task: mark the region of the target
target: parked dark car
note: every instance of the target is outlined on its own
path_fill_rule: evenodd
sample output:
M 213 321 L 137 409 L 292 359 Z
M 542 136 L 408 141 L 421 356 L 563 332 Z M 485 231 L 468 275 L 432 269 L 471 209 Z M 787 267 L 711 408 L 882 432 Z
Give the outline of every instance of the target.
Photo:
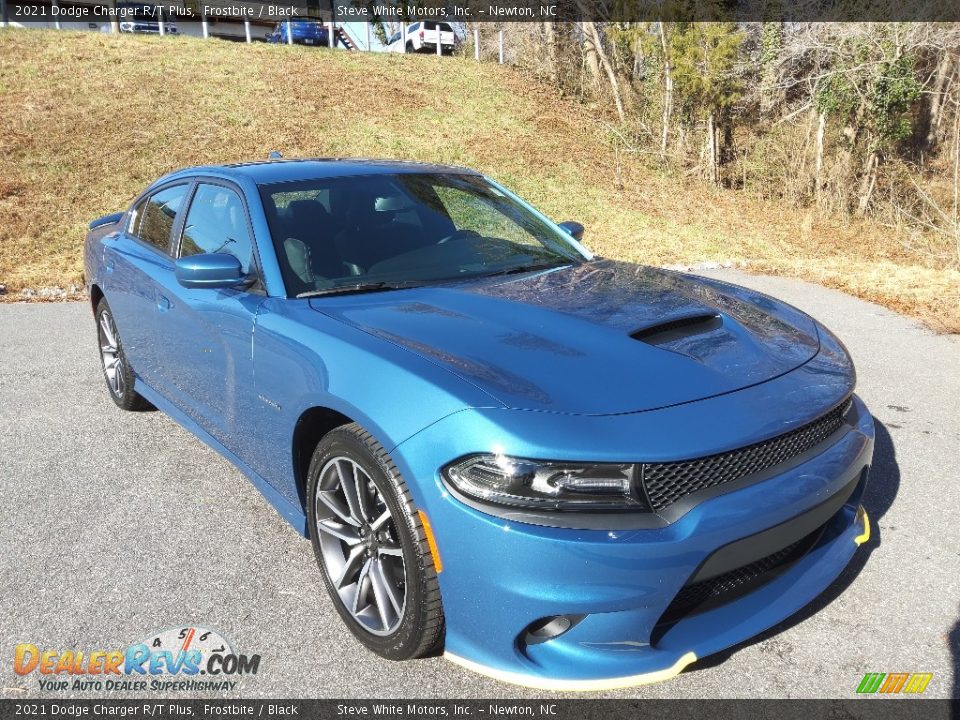
M 143 3 L 127 2 L 117 4 L 117 9 L 120 17 L 119 28 L 122 33 L 137 33 L 160 34 L 160 22 L 162 19 L 164 25 L 163 30 L 166 34 L 178 34 L 178 30 L 174 21 L 168 18 L 168 14 L 164 12 L 162 6 Z
M 322 22 L 311 20 L 292 20 L 278 23 L 270 34 L 265 37 L 268 43 L 288 43 L 292 35 L 292 43 L 313 46 L 329 46 L 329 27 Z M 336 36 L 334 42 L 336 43 Z

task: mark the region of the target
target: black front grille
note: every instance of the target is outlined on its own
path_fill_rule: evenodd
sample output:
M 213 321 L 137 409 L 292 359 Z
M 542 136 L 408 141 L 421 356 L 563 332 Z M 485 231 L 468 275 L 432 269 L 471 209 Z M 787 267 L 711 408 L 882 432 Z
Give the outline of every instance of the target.
M 692 493 L 736 480 L 766 470 L 798 456 L 822 442 L 840 428 L 852 401 L 848 400 L 818 419 L 787 433 L 737 450 L 686 461 L 658 463 L 646 463 L 642 465 L 642 479 L 652 510 L 658 511 Z
M 658 624 L 669 624 L 694 611 L 704 610 L 730 601 L 774 579 L 791 565 L 806 554 L 819 538 L 823 530 L 822 526 L 811 534 L 765 557 L 715 577 L 696 583 L 684 586 L 668 607 Z

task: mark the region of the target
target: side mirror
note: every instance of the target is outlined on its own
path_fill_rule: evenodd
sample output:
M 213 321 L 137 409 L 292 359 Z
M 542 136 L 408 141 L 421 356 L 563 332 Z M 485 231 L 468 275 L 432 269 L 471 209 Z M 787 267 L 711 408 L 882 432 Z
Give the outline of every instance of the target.
M 175 275 L 179 283 L 186 288 L 197 289 L 203 288 L 210 289 L 218 289 L 233 288 L 249 284 L 249 278 L 242 271 L 240 262 L 235 256 L 228 254 L 198 254 L 178 259 L 175 264 Z
M 577 241 L 582 241 L 585 228 L 581 223 L 574 221 L 565 221 L 557 224 Z

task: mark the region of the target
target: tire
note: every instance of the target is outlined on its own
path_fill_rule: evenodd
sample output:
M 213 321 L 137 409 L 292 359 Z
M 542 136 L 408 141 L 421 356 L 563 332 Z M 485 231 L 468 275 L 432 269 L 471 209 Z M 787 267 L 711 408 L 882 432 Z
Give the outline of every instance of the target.
M 354 423 L 333 430 L 320 441 L 312 456 L 308 474 L 307 501 L 311 541 L 327 592 L 341 618 L 357 639 L 375 653 L 389 660 L 405 660 L 432 653 L 443 643 L 444 618 L 437 574 L 423 526 L 406 484 L 387 452 L 370 434 Z
M 123 410 L 136 411 L 148 409 L 152 407 L 145 399 L 134 390 L 135 375 L 125 355 L 120 337 L 109 306 L 105 298 L 101 298 L 96 307 L 95 316 L 97 324 L 98 345 L 100 350 L 101 365 L 109 394 L 114 403 Z

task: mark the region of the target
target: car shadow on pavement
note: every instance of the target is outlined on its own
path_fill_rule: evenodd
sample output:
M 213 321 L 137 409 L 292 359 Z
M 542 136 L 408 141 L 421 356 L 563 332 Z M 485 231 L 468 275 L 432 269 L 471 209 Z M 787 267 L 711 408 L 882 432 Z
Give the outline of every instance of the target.
M 697 662 L 689 668 L 690 673 L 718 666 L 738 651 L 771 638 L 806 620 L 824 609 L 845 592 L 866 565 L 874 549 L 881 545 L 881 534 L 879 521 L 891 507 L 898 493 L 900 485 L 900 473 L 893 441 L 887 429 L 880 421 L 875 419 L 875 430 L 876 434 L 873 463 L 870 470 L 869 480 L 862 503 L 870 519 L 871 538 L 853 557 L 849 564 L 831 585 L 809 604 L 785 620 L 764 632 L 739 644 Z

